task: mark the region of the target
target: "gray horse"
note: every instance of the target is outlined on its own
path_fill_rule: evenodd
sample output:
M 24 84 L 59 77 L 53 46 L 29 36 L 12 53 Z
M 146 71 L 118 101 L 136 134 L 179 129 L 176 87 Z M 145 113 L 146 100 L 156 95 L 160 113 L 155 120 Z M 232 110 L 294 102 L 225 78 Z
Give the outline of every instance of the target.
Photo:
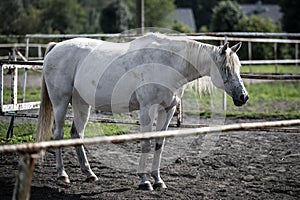
M 71 131 L 72 138 L 83 138 L 91 107 L 104 111 L 115 113 L 120 113 L 140 110 L 140 132 L 147 132 L 152 131 L 154 120 L 156 119 L 156 130 L 166 130 L 175 111 L 176 106 L 179 102 L 183 94 L 183 86 L 188 83 L 203 76 L 210 76 L 214 85 L 225 90 L 232 98 L 235 105 L 240 106 L 246 103 L 248 95 L 240 76 L 240 62 L 236 53 L 241 46 L 241 42 L 230 48 L 227 43 L 221 47 L 205 44 L 191 40 L 151 33 L 127 43 L 115 43 L 83 38 L 78 38 L 64 41 L 56 44 L 51 43 L 48 47 L 44 63 L 40 111 L 37 132 L 37 141 L 49 140 L 52 134 L 53 116 L 55 121 L 54 136 L 55 140 L 63 139 L 63 125 L 68 106 L 71 102 L 74 116 Z M 151 175 L 154 179 L 153 187 L 147 179 L 146 162 L 151 146 L 148 140 L 141 141 L 141 148 L 142 152 L 139 163 L 138 172 L 140 179 L 139 189 L 149 190 L 167 188 L 160 175 L 160 163 L 165 139 L 156 139 Z M 82 171 L 87 177 L 87 181 L 97 181 L 97 177 L 91 169 L 83 146 L 77 146 L 76 150 Z M 65 171 L 62 158 L 62 149 L 56 149 L 56 162 L 58 179 L 70 183 L 69 177 Z

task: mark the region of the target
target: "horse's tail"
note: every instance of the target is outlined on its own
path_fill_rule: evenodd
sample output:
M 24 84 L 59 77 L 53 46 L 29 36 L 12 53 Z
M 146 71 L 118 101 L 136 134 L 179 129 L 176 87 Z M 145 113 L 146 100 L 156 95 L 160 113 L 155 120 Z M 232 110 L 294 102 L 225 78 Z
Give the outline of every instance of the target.
M 57 43 L 53 42 L 50 42 L 47 46 L 45 53 L 45 56 L 54 48 Z
M 50 140 L 52 133 L 52 128 L 54 119 L 53 114 L 53 109 L 51 101 L 49 97 L 49 95 L 47 87 L 45 82 L 44 75 L 42 80 L 41 97 L 40 108 L 39 112 L 38 121 L 36 132 L 36 140 L 37 142 Z M 51 42 L 47 47 L 45 54 L 45 55 L 57 44 Z

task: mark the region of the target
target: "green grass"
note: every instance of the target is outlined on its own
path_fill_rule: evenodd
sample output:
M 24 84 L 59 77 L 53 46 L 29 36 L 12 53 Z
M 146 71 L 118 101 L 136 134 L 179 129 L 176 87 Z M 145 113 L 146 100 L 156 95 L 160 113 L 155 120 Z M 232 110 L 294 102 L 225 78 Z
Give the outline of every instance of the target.
M 292 65 L 277 65 L 277 69 L 275 66 L 276 65 L 251 65 L 253 66 L 247 65 L 243 65 L 241 69 L 241 73 L 245 72 L 260 73 L 294 73 L 292 74 L 300 73 L 300 66 Z
M 24 143 L 33 142 L 34 140 L 33 135 L 35 128 L 36 124 L 35 123 L 23 122 L 17 122 L 14 128 L 14 133 L 13 137 L 8 140 L 6 140 L 6 136 L 7 130 L 9 126 L 9 122 L 4 122 L 0 123 L 0 144 L 13 144 Z
M 239 107 L 234 106 L 231 97 L 227 96 L 226 116 L 240 116 L 252 118 L 274 117 L 281 118 L 300 118 L 300 82 L 272 81 L 273 82 L 250 83 L 246 83 L 245 86 L 247 88 L 250 98 L 246 105 Z M 192 115 L 210 116 L 213 112 L 222 112 L 223 92 L 216 90 L 215 95 L 206 95 L 201 97 L 194 91 L 191 89 L 185 91 L 183 106 L 184 113 Z
M 227 94 L 227 107 L 226 116 L 254 118 L 274 118 L 283 119 L 300 118 L 300 82 L 282 81 L 274 81 L 270 82 L 250 83 L 245 84 L 249 94 L 250 98 L 246 105 L 239 107 L 235 107 L 230 97 Z M 198 116 L 209 117 L 214 113 L 223 112 L 222 107 L 223 92 L 217 90 L 213 95 L 205 94 L 200 95 L 192 89 L 186 89 L 183 100 L 183 110 L 185 114 Z M 14 137 L 6 141 L 6 131 L 10 123 L 6 122 L 0 124 L 0 144 L 10 144 L 32 142 L 34 141 L 32 134 L 35 130 L 36 122 L 16 122 L 14 129 Z M 103 123 L 97 123 L 89 122 L 86 128 L 85 137 L 90 137 L 108 135 L 122 134 L 134 130 L 138 130 L 137 126 L 126 125 Z M 26 89 L 26 101 L 39 101 L 40 95 L 40 89 Z M 274 73 L 274 66 L 269 65 L 267 66 L 252 66 L 253 72 Z M 297 73 L 298 68 L 295 66 L 288 66 L 278 65 L 278 73 Z M 69 134 L 71 126 L 70 122 L 66 122 L 64 129 L 65 134 L 65 138 L 70 138 L 70 134 Z M 11 95 L 10 90 L 4 90 L 4 99 L 5 103 L 10 103 Z M 249 72 L 249 66 L 242 66 L 242 72 Z M 21 99 L 21 90 L 18 93 L 18 98 Z
M 9 125 L 9 121 L 4 123 L 0 123 L 0 145 L 3 144 L 14 144 L 34 142 L 34 138 L 33 134 L 35 131 L 36 127 L 36 123 L 32 122 L 19 122 L 15 123 L 13 134 L 13 137 L 7 140 L 6 137 L 6 133 Z M 85 137 L 107 136 L 123 134 L 130 131 L 131 127 L 131 125 L 122 125 L 111 123 L 97 123 L 89 122 L 86 127 L 85 132 Z M 69 139 L 71 138 L 70 134 L 71 124 L 70 122 L 66 122 L 64 127 L 65 139 Z
M 28 102 L 36 101 L 40 101 L 40 89 L 36 89 L 30 88 L 28 89 L 26 89 L 25 97 L 25 101 Z M 3 100 L 4 104 L 8 104 L 11 103 L 11 99 L 12 93 L 11 95 L 11 90 L 7 89 L 3 91 Z M 18 100 L 19 103 L 22 98 L 22 89 L 18 88 L 17 96 Z
M 281 118 L 300 118 L 300 82 L 273 81 L 275 82 L 268 82 L 258 83 L 246 84 L 250 99 L 246 105 L 242 107 L 235 107 L 232 102 L 228 103 L 228 114 L 244 114 L 256 116 L 275 117 L 277 116 Z

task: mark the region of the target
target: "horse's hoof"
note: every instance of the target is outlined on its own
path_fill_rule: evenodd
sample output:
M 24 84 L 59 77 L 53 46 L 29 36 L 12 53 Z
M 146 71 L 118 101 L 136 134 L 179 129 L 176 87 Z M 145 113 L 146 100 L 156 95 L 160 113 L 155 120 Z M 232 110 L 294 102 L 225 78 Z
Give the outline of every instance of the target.
M 66 183 L 70 183 L 70 181 L 69 177 L 65 176 L 61 176 L 56 179 L 60 182 Z
M 167 187 L 164 182 L 160 183 L 157 183 L 153 184 L 153 189 L 156 190 L 162 190 L 167 188 Z
M 88 177 L 85 181 L 86 182 L 94 182 L 98 181 L 98 177 L 96 176 L 90 176 L 92 177 Z
M 146 183 L 141 184 L 138 186 L 138 190 L 142 190 L 151 191 L 153 190 L 153 188 L 150 182 L 148 181 L 144 182 Z

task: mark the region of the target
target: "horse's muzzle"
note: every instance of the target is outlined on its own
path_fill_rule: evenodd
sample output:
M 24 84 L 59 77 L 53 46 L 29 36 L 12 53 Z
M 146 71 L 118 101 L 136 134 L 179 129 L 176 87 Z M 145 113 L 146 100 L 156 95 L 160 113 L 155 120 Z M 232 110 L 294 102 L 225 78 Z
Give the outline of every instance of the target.
M 248 94 L 242 94 L 238 97 L 240 98 L 233 98 L 234 105 L 237 106 L 241 106 L 245 104 L 248 100 L 249 98 Z

